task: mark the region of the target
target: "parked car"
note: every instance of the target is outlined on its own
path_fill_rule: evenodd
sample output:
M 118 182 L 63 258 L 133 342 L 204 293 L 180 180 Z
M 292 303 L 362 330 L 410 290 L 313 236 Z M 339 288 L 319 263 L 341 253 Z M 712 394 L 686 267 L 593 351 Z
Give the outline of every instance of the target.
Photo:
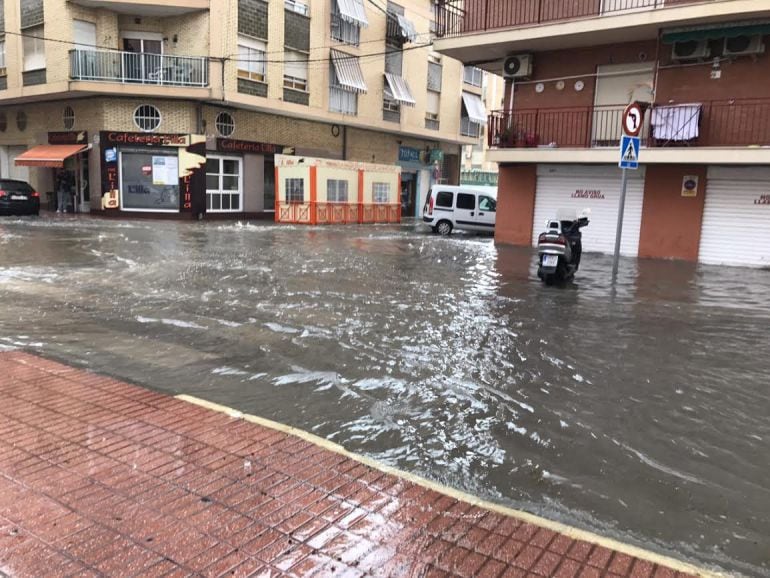
M 497 200 L 495 194 L 463 186 L 434 185 L 431 189 L 423 210 L 423 222 L 431 226 L 434 232 L 443 235 L 449 235 L 455 229 L 478 231 L 494 232 Z
M 25 214 L 38 215 L 40 208 L 40 194 L 33 189 L 28 183 L 20 180 L 4 179 L 0 179 L 0 214 L 13 215 L 21 215 Z

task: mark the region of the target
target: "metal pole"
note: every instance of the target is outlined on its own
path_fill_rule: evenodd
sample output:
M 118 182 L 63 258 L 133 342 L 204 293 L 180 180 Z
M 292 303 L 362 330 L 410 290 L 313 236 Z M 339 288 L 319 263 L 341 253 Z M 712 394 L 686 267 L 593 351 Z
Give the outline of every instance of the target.
M 614 285 L 616 281 L 618 271 L 623 223 L 625 202 L 626 198 L 628 173 L 627 175 L 627 169 L 623 168 L 622 171 L 622 176 L 620 197 L 618 213 L 618 218 L 616 232 L 615 247 L 613 260 L 612 277 L 612 284 Z

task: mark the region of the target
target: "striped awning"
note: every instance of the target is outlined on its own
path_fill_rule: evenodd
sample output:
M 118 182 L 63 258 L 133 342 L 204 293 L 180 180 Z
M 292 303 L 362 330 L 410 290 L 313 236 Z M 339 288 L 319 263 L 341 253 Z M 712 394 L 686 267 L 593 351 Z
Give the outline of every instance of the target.
M 368 22 L 364 5 L 363 0 L 336 0 L 341 19 L 355 25 L 366 27 L 368 26 Z
M 462 92 L 462 98 L 469 120 L 475 123 L 482 124 L 486 124 L 487 120 L 487 115 L 484 104 L 479 96 L 468 92 Z
M 360 93 L 366 93 L 368 89 L 357 57 L 332 49 L 331 52 L 331 58 L 336 74 L 338 84 L 343 88 L 349 91 Z
M 70 157 L 89 149 L 91 145 L 76 144 L 72 145 L 40 145 L 32 147 L 15 158 L 15 166 L 27 166 L 57 168 L 63 168 L 65 160 Z
M 416 102 L 413 96 L 406 80 L 401 76 L 390 73 L 385 73 L 386 81 L 385 93 L 388 98 L 396 101 L 407 106 L 415 106 Z
M 401 31 L 402 36 L 406 41 L 413 42 L 417 40 L 418 35 L 415 27 L 413 23 L 408 19 L 404 16 L 400 14 L 395 14 L 399 24 Z

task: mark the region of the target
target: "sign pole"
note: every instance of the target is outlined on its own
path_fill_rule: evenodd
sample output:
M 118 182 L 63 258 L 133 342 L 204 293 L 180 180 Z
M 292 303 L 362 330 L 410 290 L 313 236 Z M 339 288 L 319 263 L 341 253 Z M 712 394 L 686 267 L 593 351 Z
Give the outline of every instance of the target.
M 615 285 L 619 266 L 620 250 L 624 215 L 624 211 L 627 189 L 627 184 L 628 178 L 627 169 L 623 168 L 622 171 L 622 177 L 618 215 L 614 253 L 612 271 L 612 284 Z

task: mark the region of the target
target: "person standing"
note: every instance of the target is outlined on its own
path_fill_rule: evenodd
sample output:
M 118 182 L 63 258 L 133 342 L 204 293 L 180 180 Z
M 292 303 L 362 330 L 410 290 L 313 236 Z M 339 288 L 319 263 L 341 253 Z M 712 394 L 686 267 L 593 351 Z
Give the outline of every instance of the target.
M 66 213 L 69 205 L 70 189 L 66 178 L 64 175 L 60 175 L 58 180 L 57 193 L 57 213 Z

